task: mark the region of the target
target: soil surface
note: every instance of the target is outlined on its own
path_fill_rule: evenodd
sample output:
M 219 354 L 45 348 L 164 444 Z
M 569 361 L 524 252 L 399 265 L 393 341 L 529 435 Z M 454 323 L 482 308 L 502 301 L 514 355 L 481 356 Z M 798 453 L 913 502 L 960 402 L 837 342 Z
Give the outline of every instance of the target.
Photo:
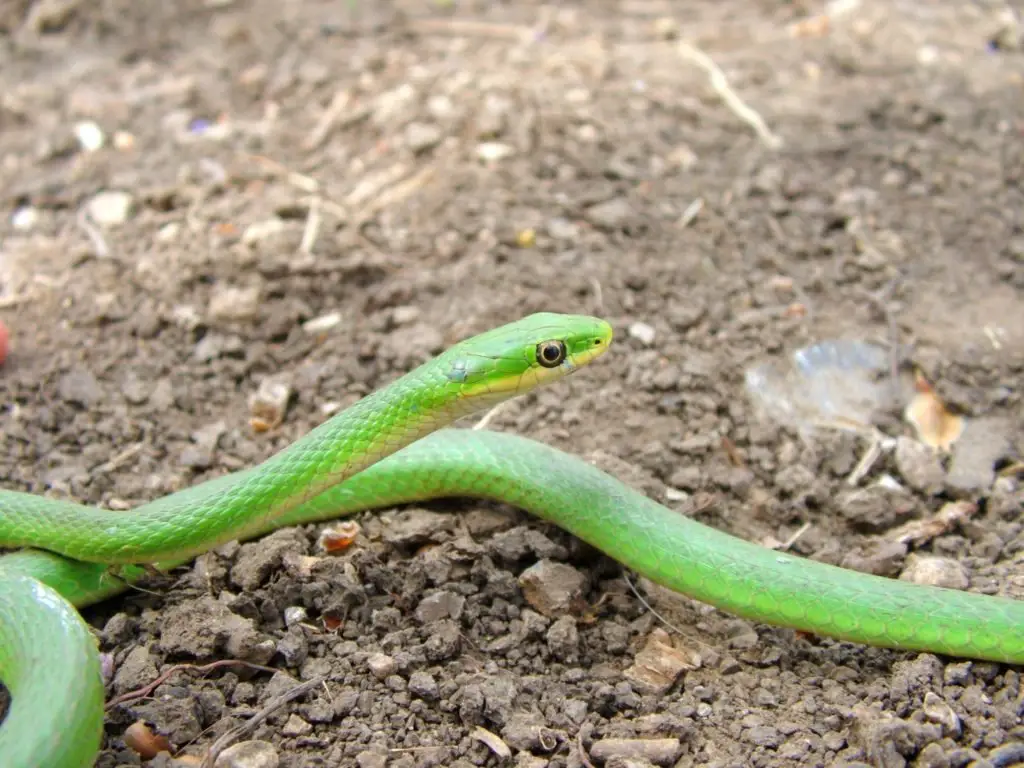
M 3 486 L 124 510 L 192 484 L 260 462 L 342 408 L 459 339 L 539 310 L 602 314 L 617 328 L 611 354 L 567 382 L 512 403 L 489 423 L 584 457 L 671 507 L 733 535 L 819 559 L 907 579 L 937 563 L 940 582 L 1024 599 L 1024 531 L 1019 459 L 1024 440 L 1021 375 L 1024 370 L 1024 57 L 1017 21 L 1000 3 L 856 2 L 487 2 L 24 2 L 0 11 L 0 319 L 10 330 L 10 353 L 0 372 L 0 480 Z M 110 708 L 100 767 L 140 765 L 124 734 L 138 720 L 167 738 L 176 763 L 164 753 L 149 765 L 196 765 L 215 740 L 303 682 L 321 680 L 245 734 L 218 765 L 259 766 L 691 766 L 1004 766 L 1024 763 L 1020 668 L 840 643 L 741 620 L 645 582 L 556 528 L 497 505 L 454 500 L 358 517 L 359 537 L 341 554 L 323 555 L 314 525 L 219 549 L 147 587 L 85 611 L 107 660 L 111 699 L 150 684 L 175 665 L 239 659 L 250 664 L 174 672 L 147 695 Z M 966 415 L 982 460 L 966 478 L 921 451 L 899 418 L 885 428 L 906 450 L 886 451 L 849 482 L 870 441 L 850 431 L 803 435 L 760 418 L 743 387 L 747 369 L 811 343 L 839 337 L 902 345 L 943 400 Z M 256 432 L 250 400 L 270 379 L 292 391 L 282 424 Z M 897 529 L 953 509 L 957 519 L 902 545 Z M 740 110 L 714 88 L 717 81 L 680 40 L 705 53 L 723 73 Z

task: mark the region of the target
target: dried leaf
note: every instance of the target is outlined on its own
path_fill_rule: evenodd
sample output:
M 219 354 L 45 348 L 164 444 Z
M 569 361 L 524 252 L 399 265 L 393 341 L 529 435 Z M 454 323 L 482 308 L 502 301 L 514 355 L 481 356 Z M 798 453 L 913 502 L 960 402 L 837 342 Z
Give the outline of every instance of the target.
M 919 371 L 915 373 L 914 388 L 916 393 L 904 411 L 904 417 L 914 428 L 918 439 L 931 447 L 948 451 L 964 431 L 965 418 L 951 412 L 938 396 L 934 389 Z
M 471 736 L 484 744 L 501 759 L 510 759 L 512 754 L 511 750 L 505 742 L 497 735 L 477 725 L 474 729 Z

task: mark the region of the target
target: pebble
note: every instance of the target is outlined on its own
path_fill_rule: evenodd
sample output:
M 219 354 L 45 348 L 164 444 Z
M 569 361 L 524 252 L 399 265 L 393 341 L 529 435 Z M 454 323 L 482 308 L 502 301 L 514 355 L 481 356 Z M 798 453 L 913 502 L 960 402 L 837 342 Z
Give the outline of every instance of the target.
M 121 191 L 104 191 L 91 198 L 86 205 L 86 209 L 89 216 L 95 224 L 106 227 L 114 227 L 124 223 L 131 215 L 134 205 L 134 199 L 131 194 Z
M 961 721 L 953 709 L 941 697 L 929 690 L 925 695 L 922 708 L 924 714 L 927 719 L 942 726 L 945 734 L 954 738 L 958 738 L 961 732 Z
M 673 738 L 649 739 L 631 739 L 609 738 L 594 743 L 590 750 L 590 755 L 593 760 L 599 763 L 606 763 L 614 759 L 623 760 L 645 760 L 657 766 L 666 766 L 673 765 L 680 755 L 681 743 L 679 739 Z
M 933 494 L 941 490 L 945 479 L 945 474 L 938 453 L 928 445 L 906 436 L 901 436 L 896 440 L 895 459 L 897 469 L 904 480 L 909 486 L 924 493 Z
M 39 212 L 35 207 L 29 206 L 21 206 L 14 211 L 11 217 L 11 225 L 14 230 L 23 232 L 32 230 L 39 221 Z
M 93 152 L 102 148 L 105 143 L 105 136 L 103 131 L 98 124 L 92 121 L 84 121 L 77 123 L 74 127 L 74 133 L 82 149 L 87 152 Z
M 547 646 L 555 658 L 562 661 L 567 661 L 578 651 L 579 643 L 579 634 L 575 618 L 569 615 L 563 615 L 553 622 L 546 635 Z
M 886 577 L 895 577 L 900 571 L 903 566 L 908 549 L 906 544 L 898 541 L 887 541 L 883 540 L 875 544 L 863 555 L 856 552 L 850 552 L 845 555 L 841 563 L 843 568 Z
M 314 335 L 323 333 L 331 329 L 340 324 L 342 320 L 342 316 L 340 312 L 332 312 L 307 321 L 302 326 L 303 330 L 307 333 Z
M 925 556 L 912 553 L 907 558 L 906 566 L 898 579 L 919 584 L 938 586 L 952 589 L 965 590 L 969 585 L 968 575 L 963 567 L 958 561 L 943 557 L 931 556 Z
M 565 218 L 559 217 L 549 219 L 545 226 L 546 231 L 549 236 L 557 240 L 570 241 L 576 240 L 579 236 L 579 227 L 573 222 Z
M 628 335 L 632 338 L 636 339 L 646 346 L 650 346 L 655 341 L 656 332 L 653 326 L 643 322 L 638 321 L 631 324 L 628 328 Z
M 208 313 L 213 320 L 232 321 L 251 320 L 257 316 L 261 299 L 261 289 L 257 286 L 242 287 L 228 286 L 221 286 L 214 290 L 209 302 Z
M 482 142 L 476 146 L 476 154 L 479 159 L 485 162 L 497 162 L 507 158 L 515 154 L 515 149 L 510 145 L 498 142 Z
M 964 495 L 968 496 L 988 491 L 992 486 L 996 479 L 995 466 L 997 461 L 1009 453 L 1008 426 L 999 419 L 976 419 L 968 422 L 954 447 L 952 460 L 945 480 L 947 488 L 955 495 Z
M 623 228 L 634 218 L 634 211 L 628 200 L 622 196 L 590 206 L 585 212 L 586 219 L 596 227 L 607 230 L 618 230 Z
M 443 134 L 440 128 L 435 124 L 414 122 L 407 126 L 405 133 L 405 142 L 409 149 L 418 154 L 422 153 L 435 147 L 442 141 Z
M 519 583 L 526 601 L 542 615 L 549 617 L 565 613 L 573 609 L 581 599 L 586 577 L 573 567 L 547 559 L 543 559 L 521 573 Z
M 421 314 L 419 307 L 412 305 L 404 305 L 393 308 L 391 321 L 397 326 L 404 326 L 414 322 L 420 318 Z
M 261 433 L 275 428 L 283 422 L 292 393 L 292 388 L 288 379 L 284 376 L 269 376 L 261 382 L 256 393 L 252 394 L 249 400 L 250 418 L 250 424 L 254 431 Z
M 433 701 L 440 698 L 440 692 L 438 683 L 432 675 L 424 670 L 417 670 L 411 674 L 408 684 L 408 690 L 413 694 L 423 699 Z
M 639 692 L 661 695 L 667 692 L 685 671 L 696 669 L 701 665 L 701 659 L 697 654 L 676 648 L 667 633 L 660 629 L 652 631 L 644 647 L 635 656 L 633 665 L 626 669 L 623 675 Z
M 382 680 L 394 673 L 397 667 L 397 663 L 393 657 L 380 653 L 376 653 L 367 658 L 367 665 L 370 671 L 377 679 Z
M 84 369 L 75 369 L 63 375 L 58 383 L 58 392 L 61 399 L 67 402 L 88 408 L 102 400 L 104 394 L 96 378 L 88 371 Z
M 444 590 L 427 596 L 420 602 L 415 611 L 416 620 L 424 624 L 446 619 L 460 620 L 465 603 L 464 597 L 448 590 Z
M 297 715 L 293 713 L 288 718 L 281 730 L 282 735 L 291 737 L 307 735 L 312 732 L 313 726 Z
M 877 533 L 890 529 L 911 516 L 915 509 L 914 498 L 902 491 L 885 488 L 881 484 L 841 493 L 835 502 L 839 514 L 858 531 Z
M 389 523 L 382 529 L 382 537 L 384 541 L 397 547 L 417 547 L 430 542 L 437 541 L 438 537 L 451 529 L 453 521 L 450 516 L 418 508 L 412 508 L 403 511 L 389 518 Z
M 215 763 L 215 768 L 278 768 L 280 761 L 276 748 L 268 742 L 255 740 L 237 743 L 224 750 L 218 757 Z

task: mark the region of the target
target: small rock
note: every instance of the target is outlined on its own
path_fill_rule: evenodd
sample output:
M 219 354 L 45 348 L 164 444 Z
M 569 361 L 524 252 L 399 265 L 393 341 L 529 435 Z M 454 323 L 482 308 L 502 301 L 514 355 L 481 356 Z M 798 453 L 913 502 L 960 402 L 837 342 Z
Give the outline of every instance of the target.
M 562 217 L 558 217 L 548 220 L 545 227 L 548 235 L 554 239 L 566 241 L 573 241 L 579 238 L 579 227 L 574 223 Z
M 438 145 L 444 136 L 441 130 L 437 125 L 428 123 L 414 122 L 407 126 L 405 133 L 405 144 L 416 154 L 424 152 Z
M 476 153 L 478 158 L 483 161 L 488 163 L 495 162 L 505 159 L 515 154 L 515 149 L 510 145 L 498 142 L 483 142 L 476 147 Z
M 66 402 L 88 408 L 102 400 L 104 394 L 97 380 L 92 373 L 84 369 L 75 369 L 62 376 L 58 383 L 58 395 Z
M 537 714 L 520 712 L 511 715 L 508 721 L 502 730 L 501 735 L 504 740 L 511 748 L 521 752 L 542 751 L 550 751 L 557 746 L 558 741 L 554 733 L 545 726 L 543 718 Z
M 87 152 L 93 152 L 103 148 L 105 141 L 105 136 L 101 127 L 93 121 L 83 121 L 78 123 L 74 127 L 74 133 L 82 149 Z
M 339 312 L 333 312 L 314 318 L 303 323 L 302 327 L 305 332 L 315 336 L 324 333 L 340 324 L 342 320 L 342 314 Z
M 392 322 L 397 326 L 404 326 L 414 322 L 420 318 L 421 314 L 419 307 L 412 305 L 405 305 L 396 307 L 392 311 Z
M 586 581 L 586 577 L 571 566 L 544 559 L 522 572 L 518 581 L 527 602 L 541 614 L 550 617 L 570 611 L 578 608 Z
M 232 335 L 224 335 L 216 333 L 208 333 L 198 341 L 193 350 L 193 355 L 198 362 L 209 362 L 222 356 L 243 352 L 246 345 L 240 337 Z
M 431 702 L 440 699 L 440 693 L 438 684 L 433 676 L 429 673 L 423 670 L 417 670 L 411 674 L 408 684 L 408 690 L 413 694 Z
M 546 635 L 546 641 L 549 649 L 555 658 L 562 661 L 567 661 L 577 653 L 579 644 L 579 635 L 575 619 L 568 615 L 563 615 L 553 622 Z
M 288 718 L 281 730 L 282 735 L 291 737 L 307 735 L 312 732 L 313 726 L 294 713 Z
M 672 472 L 668 480 L 669 485 L 674 488 L 692 492 L 701 489 L 703 478 L 702 470 L 696 466 L 684 466 Z
M 877 533 L 890 529 L 909 518 L 915 510 L 915 500 L 907 493 L 877 485 L 865 488 L 841 493 L 836 500 L 836 506 L 840 515 L 859 531 L 870 533 Z
M 428 596 L 421 601 L 417 607 L 415 613 L 416 619 L 424 624 L 445 619 L 459 620 L 462 614 L 466 598 L 451 591 L 444 590 Z
M 895 451 L 896 466 L 901 476 L 910 487 L 922 492 L 932 494 L 941 490 L 945 478 L 945 474 L 937 452 L 929 446 L 910 437 L 902 436 L 897 439 Z
M 853 722 L 850 732 L 851 745 L 861 747 L 866 754 L 867 761 L 870 765 L 889 766 L 903 766 L 907 764 L 904 755 L 912 755 L 918 752 L 924 744 L 941 739 L 941 728 L 934 724 L 925 724 L 899 718 L 864 705 L 854 705 L 853 710 Z
M 381 653 L 377 653 L 370 656 L 367 660 L 367 665 L 370 671 L 377 679 L 382 680 L 393 674 L 397 666 L 396 660 L 392 657 Z
M 652 631 L 643 649 L 635 656 L 633 665 L 622 674 L 638 691 L 660 695 L 666 693 L 675 683 L 684 671 L 697 669 L 702 662 L 697 654 L 674 648 L 668 634 L 660 629 Z
M 948 558 L 933 556 L 926 556 L 913 553 L 907 557 L 906 566 L 898 579 L 919 584 L 938 586 L 952 589 L 965 590 L 969 585 L 969 579 L 963 566 L 958 562 Z
M 451 529 L 453 522 L 451 516 L 418 508 L 412 508 L 403 511 L 389 518 L 389 523 L 382 529 L 382 537 L 385 542 L 397 547 L 417 547 L 427 543 L 441 540 Z
M 294 528 L 285 528 L 274 532 L 264 538 L 242 544 L 239 548 L 230 571 L 231 583 L 246 593 L 252 593 L 262 586 L 281 566 L 285 555 L 290 552 L 301 551 L 306 545 L 306 539 L 299 530 Z
M 594 743 L 590 751 L 591 758 L 598 763 L 606 763 L 614 759 L 625 760 L 645 760 L 657 766 L 668 766 L 673 765 L 680 755 L 681 743 L 679 739 L 672 738 L 654 739 L 628 739 L 608 738 Z
M 862 555 L 856 552 L 849 552 L 843 557 L 841 564 L 843 568 L 886 577 L 894 577 L 899 574 L 904 564 L 908 549 L 905 543 L 898 541 L 891 541 L 883 540 L 873 545 L 866 554 Z
M 278 753 L 275 747 L 267 741 L 245 741 L 233 745 L 224 750 L 218 757 L 215 763 L 215 768 L 278 768 L 280 762 Z
M 268 431 L 277 427 L 283 422 L 292 391 L 289 379 L 285 376 L 269 376 L 260 383 L 257 391 L 249 398 L 250 420 L 250 425 L 256 433 L 260 433 Z
M 607 230 L 616 230 L 623 229 L 634 217 L 634 211 L 628 200 L 622 197 L 618 197 L 589 207 L 585 212 L 585 216 L 590 223 L 599 228 Z
M 287 606 L 283 613 L 286 626 L 291 627 L 305 622 L 308 617 L 306 609 L 302 606 Z
M 978 419 L 968 421 L 960 437 L 954 445 L 951 464 L 945 479 L 946 487 L 956 495 L 972 495 L 988 491 L 996 480 L 995 466 L 998 460 L 1009 454 L 1010 445 L 1007 435 L 1009 430 L 1005 423 L 996 419 Z
M 126 401 L 134 405 L 140 405 L 145 403 L 150 397 L 150 386 L 143 377 L 139 376 L 135 372 L 129 371 L 126 375 L 122 383 L 121 390 Z
M 39 216 L 38 209 L 28 205 L 18 207 L 13 213 L 11 217 L 11 225 L 14 230 L 24 232 L 32 230 L 39 221 Z
M 224 321 L 240 321 L 251 320 L 258 315 L 261 298 L 261 289 L 257 286 L 242 287 L 228 286 L 219 286 L 212 294 L 208 308 L 209 315 L 213 320 Z
M 358 768 L 386 768 L 388 760 L 387 755 L 376 751 L 368 750 L 360 752 L 356 756 L 356 761 Z
M 794 496 L 808 492 L 814 488 L 816 481 L 815 473 L 801 464 L 792 464 L 779 471 L 774 478 L 775 485 L 785 493 Z
M 106 227 L 112 227 L 125 223 L 133 211 L 134 199 L 129 193 L 120 191 L 106 191 L 98 194 L 88 201 L 86 210 L 92 221 L 98 225 Z
M 147 685 L 157 677 L 158 671 L 147 646 L 141 645 L 133 648 L 118 668 L 114 676 L 113 687 L 119 693 L 135 690 Z
M 638 321 L 631 324 L 628 328 L 627 332 L 630 337 L 636 339 L 646 346 L 649 346 L 654 343 L 656 336 L 656 332 L 653 326 L 646 323 Z
M 944 734 L 953 738 L 958 738 L 961 732 L 961 721 L 953 709 L 940 697 L 932 691 L 928 691 L 925 695 L 922 709 L 927 719 L 942 726 Z

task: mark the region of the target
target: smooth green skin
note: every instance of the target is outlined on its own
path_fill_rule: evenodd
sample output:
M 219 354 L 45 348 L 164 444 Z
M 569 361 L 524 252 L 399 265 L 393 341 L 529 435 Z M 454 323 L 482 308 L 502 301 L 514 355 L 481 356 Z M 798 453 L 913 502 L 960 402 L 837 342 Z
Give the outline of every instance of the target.
M 126 585 L 109 573 L 110 566 L 180 563 L 221 543 L 282 525 L 281 518 L 334 486 L 424 436 L 460 418 L 568 375 L 606 351 L 613 335 L 608 322 L 592 317 L 539 313 L 462 342 L 383 389 L 369 395 L 254 469 L 232 474 L 159 499 L 128 514 L 75 505 L 9 491 L 0 492 L 0 547 L 31 547 L 37 549 L 0 557 L 0 678 L 12 693 L 12 705 L 0 729 L 0 764 L 5 768 L 76 768 L 93 765 L 102 734 L 104 695 L 96 642 L 74 608 Z M 538 359 L 542 345 L 552 341 L 564 344 L 565 359 L 546 366 Z M 130 568 L 125 576 L 137 579 L 140 568 Z M 90 584 L 103 584 L 89 596 Z
M 478 497 L 512 504 L 560 526 L 653 581 L 737 615 L 760 621 L 869 645 L 1024 664 L 1024 602 L 924 586 L 857 573 L 763 548 L 704 526 L 654 502 L 579 459 L 525 438 L 489 432 L 448 429 L 429 435 L 279 516 L 263 516 L 234 531 L 237 538 L 252 538 L 279 527 L 340 517 L 359 511 L 450 496 Z M 122 580 L 112 577 L 105 566 L 75 561 L 37 550 L 0 557 L 0 579 L 25 575 L 51 586 L 78 607 L 115 595 L 142 574 L 140 568 L 125 568 Z M 37 512 L 74 516 L 84 508 L 18 493 L 0 495 L 0 522 L 7 505 L 37 504 Z M 210 487 L 214 494 L 248 472 L 212 481 L 191 491 Z M 190 558 L 171 553 L 159 566 L 167 569 Z M 62 665 L 61 680 L 81 674 L 77 668 Z M 53 687 L 48 694 L 48 706 L 58 706 Z M 89 765 L 81 760 L 53 765 Z M 0 634 L 5 623 L 0 611 Z

